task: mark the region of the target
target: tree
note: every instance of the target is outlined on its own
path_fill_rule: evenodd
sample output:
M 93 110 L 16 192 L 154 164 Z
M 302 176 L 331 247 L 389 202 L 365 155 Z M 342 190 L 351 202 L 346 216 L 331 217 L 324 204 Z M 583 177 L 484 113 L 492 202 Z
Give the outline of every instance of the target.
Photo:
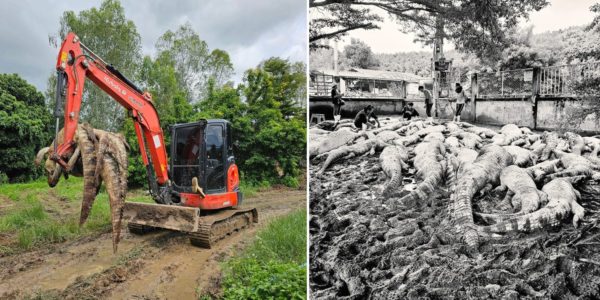
M 372 15 L 372 9 L 380 9 L 386 12 L 397 21 L 401 30 L 405 32 L 417 33 L 417 40 L 428 44 L 432 42 L 437 29 L 443 24 L 443 29 L 439 33 L 441 37 L 453 41 L 458 50 L 468 53 L 475 53 L 479 58 L 490 59 L 495 62 L 500 56 L 500 52 L 510 43 L 505 34 L 509 29 L 515 27 L 520 19 L 528 17 L 530 12 L 539 10 L 549 3 L 545 0 L 509 0 L 487 1 L 455 0 L 321 0 L 310 0 L 309 5 L 312 15 L 314 10 L 341 10 L 342 12 L 331 13 L 311 20 L 311 36 L 310 42 L 312 44 L 323 38 L 334 38 L 355 28 L 350 24 L 339 24 L 344 20 L 338 20 L 345 12 L 350 13 L 354 10 L 362 9 L 367 16 Z M 334 32 L 324 32 L 332 27 Z M 376 28 L 376 24 L 371 24 L 370 29 Z
M 177 80 L 175 67 L 170 60 L 160 57 L 155 60 L 146 55 L 143 60 L 142 66 L 140 72 L 140 78 L 144 88 L 151 93 L 157 111 L 159 116 L 162 129 L 165 133 L 165 147 L 169 148 L 170 143 L 169 126 L 179 123 L 186 123 L 192 121 L 193 112 L 193 108 L 187 101 L 185 91 L 182 90 Z M 132 119 L 127 119 L 122 130 L 129 144 L 132 145 L 129 157 L 129 186 L 142 186 L 147 183 L 147 177 L 146 170 L 143 164 L 139 150 L 137 138 Z
M 306 65 L 302 62 L 291 63 L 286 59 L 273 57 L 261 62 L 260 67 L 270 74 L 273 79 L 273 91 L 275 100 L 280 103 L 280 110 L 285 118 L 303 116 L 305 111 L 303 108 L 304 101 L 306 100 Z
M 175 67 L 178 82 L 185 92 L 190 102 L 194 102 L 203 98 L 207 92 L 209 78 L 213 78 L 215 86 L 221 86 L 227 82 L 231 77 L 233 73 L 233 66 L 227 52 L 217 49 L 210 51 L 206 42 L 201 39 L 188 22 L 178 28 L 175 32 L 169 30 L 161 36 L 156 44 L 158 55 L 162 59 L 170 59 Z
M 350 44 L 344 47 L 344 52 L 343 50 L 342 57 L 344 58 L 343 62 L 343 66 L 352 68 L 354 67 L 358 68 L 369 69 L 375 68 L 379 66 L 379 62 L 374 55 L 370 47 L 365 43 L 357 39 L 352 38 Z
M 75 32 L 82 42 L 107 62 L 113 64 L 122 74 L 133 80 L 137 79 L 142 58 L 141 53 L 141 39 L 133 22 L 127 19 L 123 8 L 118 0 L 104 0 L 99 7 L 81 11 L 77 14 L 72 11 L 66 11 L 61 18 L 58 35 L 62 41 L 69 32 Z M 114 131 L 121 129 L 125 115 L 125 110 L 115 101 L 91 82 L 86 81 L 82 102 L 82 106 L 80 115 L 81 121 L 88 122 L 96 128 Z M 49 80 L 47 95 L 52 97 L 49 106 L 53 108 L 54 83 L 54 73 Z
M 350 31 L 358 29 L 363 29 L 367 30 L 380 28 L 376 23 L 383 20 L 380 16 L 371 12 L 369 8 L 359 8 L 351 4 L 354 1 L 326 1 L 310 0 L 309 4 L 311 16 L 309 27 L 309 40 L 311 49 L 322 47 L 327 48 L 327 46 L 319 44 L 318 41 L 332 38 L 336 39 L 346 34 Z
M 43 95 L 32 86 L 15 74 L 0 74 L 0 183 L 8 182 L 19 182 L 34 179 L 44 174 L 41 168 L 36 168 L 33 161 L 38 150 L 49 145 L 51 138 L 50 131 L 51 115 L 45 108 Z
M 590 11 L 596 14 L 596 15 L 591 23 L 581 31 L 567 37 L 567 45 L 569 45 L 565 54 L 568 62 L 579 62 L 594 61 L 600 59 L 600 4 L 596 3 L 590 7 Z
M 243 181 L 252 184 L 256 184 L 265 182 L 273 184 L 280 183 L 293 186 L 298 184 L 297 177 L 300 172 L 300 162 L 305 158 L 305 137 L 306 131 L 304 118 L 284 118 L 285 110 L 278 98 L 288 94 L 293 95 L 301 89 L 305 89 L 305 84 L 301 84 L 298 80 L 289 78 L 300 78 L 299 71 L 293 67 L 299 63 L 289 63 L 286 59 L 272 58 L 260 64 L 258 67 L 245 71 L 244 82 L 235 88 L 229 85 L 218 87 L 210 80 L 207 96 L 204 101 L 200 102 L 195 105 L 197 113 L 193 119 L 206 118 L 221 118 L 229 120 L 232 124 L 234 133 L 234 150 Z

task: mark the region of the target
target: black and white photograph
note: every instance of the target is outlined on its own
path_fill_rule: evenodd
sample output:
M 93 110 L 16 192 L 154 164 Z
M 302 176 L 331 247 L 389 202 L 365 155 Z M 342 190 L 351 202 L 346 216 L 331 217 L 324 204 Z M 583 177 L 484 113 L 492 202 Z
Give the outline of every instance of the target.
M 600 116 L 596 113 L 600 107 L 600 5 L 594 1 L 538 0 L 459 1 L 449 0 L 401 1 L 393 0 L 354 1 L 309 0 L 309 298 L 315 299 L 600 299 L 600 202 L 600 183 Z

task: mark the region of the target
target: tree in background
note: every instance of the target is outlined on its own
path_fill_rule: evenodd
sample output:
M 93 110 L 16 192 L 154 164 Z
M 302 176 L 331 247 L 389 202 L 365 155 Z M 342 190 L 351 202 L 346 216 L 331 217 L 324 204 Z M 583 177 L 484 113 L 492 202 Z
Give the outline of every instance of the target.
M 156 44 L 159 59 L 168 59 L 175 67 L 177 79 L 182 89 L 186 92 L 189 102 L 195 102 L 200 100 L 207 94 L 208 82 L 211 77 L 215 86 L 222 86 L 230 79 L 233 74 L 233 66 L 227 52 L 217 49 L 210 51 L 206 42 L 201 39 L 188 22 L 178 28 L 175 32 L 169 30 L 162 35 Z
M 45 108 L 44 95 L 16 74 L 0 74 L 0 183 L 28 181 L 42 175 L 42 169 L 35 167 L 33 161 L 38 150 L 48 145 L 48 140 L 50 139 L 51 115 Z
M 376 23 L 384 20 L 378 15 L 371 12 L 369 8 L 363 8 L 353 5 L 352 0 L 332 1 L 309 0 L 309 4 L 311 17 L 309 27 L 309 40 L 311 50 L 317 48 L 329 48 L 325 45 L 320 43 L 321 40 L 328 39 L 337 39 L 345 35 L 350 31 L 358 29 L 363 29 L 367 30 L 380 28 Z
M 263 62 L 256 68 L 247 70 L 244 77 L 244 82 L 236 88 L 226 85 L 220 88 L 210 83 L 208 95 L 205 100 L 197 104 L 195 108 L 198 112 L 194 118 L 223 118 L 232 122 L 234 133 L 234 150 L 243 180 L 249 183 L 280 183 L 295 187 L 298 183 L 297 178 L 301 170 L 301 163 L 305 157 L 306 130 L 305 119 L 301 117 L 284 117 L 290 113 L 295 113 L 287 116 L 297 116 L 296 107 L 287 108 L 277 99 L 285 94 L 295 95 L 300 89 L 305 91 L 306 85 L 305 80 L 298 80 L 300 76 L 294 75 L 294 64 L 280 58 L 272 58 Z M 290 88 L 296 85 L 296 90 Z
M 287 81 L 277 81 L 272 74 L 260 65 L 256 68 L 245 71 L 243 93 L 249 106 L 247 114 L 252 120 L 252 129 L 249 133 L 250 138 L 241 150 L 249 155 L 243 165 L 250 177 L 256 180 L 268 180 L 279 181 L 289 185 L 297 185 L 296 177 L 300 174 L 300 162 L 305 158 L 306 144 L 306 121 L 302 118 L 292 118 L 286 119 L 281 109 L 281 104 L 275 97 L 275 91 L 279 90 L 281 85 L 287 85 Z M 301 87 L 305 90 L 305 81 Z
M 273 91 L 275 100 L 280 103 L 280 109 L 284 118 L 297 117 L 303 118 L 305 115 L 304 105 L 306 100 L 306 65 L 302 62 L 290 63 L 289 60 L 273 57 L 261 63 L 260 67 L 270 74 L 273 79 Z
M 418 40 L 428 44 L 432 43 L 439 21 L 443 21 L 443 31 L 439 33 L 444 38 L 453 42 L 458 50 L 462 52 L 475 54 L 483 60 L 489 59 L 494 62 L 498 60 L 502 50 L 511 43 L 505 33 L 516 26 L 521 18 L 527 18 L 530 12 L 539 10 L 549 4 L 546 0 L 501 0 L 495 1 L 447 0 L 387 0 L 371 1 L 349 0 L 310 0 L 309 5 L 312 14 L 317 9 L 326 11 L 322 15 L 316 18 L 311 18 L 310 39 L 311 46 L 321 39 L 326 38 L 335 38 L 347 32 L 361 27 L 354 28 L 353 23 L 347 24 L 345 20 L 338 20 L 345 14 L 360 10 L 366 15 L 371 24 L 362 29 L 372 29 L 377 28 L 377 22 L 382 19 L 372 19 L 374 9 L 383 10 L 398 22 L 400 29 L 404 32 L 416 33 Z
M 374 55 L 371 49 L 371 47 L 364 42 L 360 40 L 352 38 L 350 44 L 345 46 L 342 55 L 342 66 L 345 68 L 354 68 L 373 69 L 379 67 L 379 62 Z
M 179 123 L 191 122 L 194 113 L 192 105 L 188 103 L 185 92 L 178 82 L 175 67 L 171 61 L 162 56 L 154 60 L 147 55 L 143 60 L 140 72 L 140 80 L 144 89 L 150 92 L 153 97 L 153 101 L 160 119 L 161 127 L 164 133 L 165 143 L 165 147 L 170 148 L 170 141 L 169 126 Z M 128 143 L 132 146 L 129 155 L 129 163 L 128 167 L 129 175 L 129 186 L 141 186 L 147 183 L 147 177 L 146 170 L 143 164 L 132 119 L 127 118 L 122 129 Z
M 126 19 L 124 10 L 119 1 L 115 0 L 104 0 L 99 7 L 81 11 L 77 14 L 72 11 L 65 11 L 60 20 L 60 28 L 58 34 L 61 42 L 69 32 L 75 32 L 83 43 L 106 61 L 114 66 L 123 74 L 134 81 L 138 78 L 138 72 L 142 61 L 141 48 L 141 38 L 134 23 L 130 20 Z M 109 96 L 90 81 L 86 81 L 80 116 L 82 122 L 87 122 L 97 128 L 114 131 L 122 127 L 125 116 L 125 110 Z M 55 84 L 55 73 L 49 80 L 47 96 L 52 96 L 48 107 L 52 107 Z M 53 37 L 56 45 L 57 38 Z
M 568 62 L 581 62 L 594 61 L 600 59 L 600 4 L 596 3 L 590 7 L 590 11 L 596 14 L 593 20 L 590 24 L 577 34 L 569 36 L 567 41 L 569 46 L 565 52 L 566 57 Z

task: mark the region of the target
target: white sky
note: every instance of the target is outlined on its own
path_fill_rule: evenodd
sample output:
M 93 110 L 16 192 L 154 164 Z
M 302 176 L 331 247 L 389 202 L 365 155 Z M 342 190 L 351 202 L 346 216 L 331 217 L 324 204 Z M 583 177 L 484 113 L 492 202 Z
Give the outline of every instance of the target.
M 232 79 L 236 82 L 240 82 L 245 71 L 256 66 L 262 61 L 273 56 L 288 58 L 292 61 L 306 61 L 307 53 L 307 13 L 306 2 L 302 0 L 179 0 L 175 1 L 163 0 L 121 0 L 126 18 L 133 21 L 141 38 L 143 55 L 154 55 L 156 40 L 167 30 L 176 30 L 180 25 L 189 22 L 202 39 L 206 41 L 210 50 L 217 48 L 228 51 L 236 72 Z M 0 0 L 0 73 L 16 73 L 42 91 L 46 90 L 47 79 L 54 70 L 58 49 L 48 45 L 48 35 L 54 35 L 58 32 L 60 19 L 64 11 L 71 10 L 77 12 L 100 6 L 101 0 L 82 1 L 78 0 Z
M 522 21 L 522 26 L 534 25 L 533 33 L 537 33 L 556 30 L 572 26 L 583 25 L 590 23 L 593 18 L 593 13 L 589 11 L 589 7 L 594 4 L 598 0 L 551 0 L 549 5 L 540 11 L 531 13 L 529 20 Z M 430 46 L 424 47 L 419 43 L 413 43 L 415 36 L 412 34 L 404 34 L 398 30 L 399 25 L 389 18 L 383 10 L 378 10 L 384 18 L 384 22 L 380 26 L 381 30 L 358 30 L 352 31 L 338 43 L 338 49 L 343 49 L 343 46 L 349 44 L 351 38 L 357 38 L 367 43 L 375 53 L 392 53 L 414 51 L 431 51 Z M 453 47 L 447 43 L 443 50 L 449 50 Z

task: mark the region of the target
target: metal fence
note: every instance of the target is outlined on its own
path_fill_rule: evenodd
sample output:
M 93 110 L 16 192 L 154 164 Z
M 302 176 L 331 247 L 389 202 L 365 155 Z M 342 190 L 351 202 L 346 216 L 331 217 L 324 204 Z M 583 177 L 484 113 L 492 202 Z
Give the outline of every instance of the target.
M 532 68 L 502 71 L 491 73 L 477 73 L 478 97 L 483 98 L 519 98 L 531 96 L 534 92 L 542 97 L 571 97 L 593 95 L 600 95 L 600 62 L 585 63 L 544 67 L 537 69 Z M 533 90 L 537 84 L 537 91 Z
M 585 63 L 544 67 L 540 69 L 540 73 L 538 78 L 539 82 L 539 96 L 575 96 L 584 95 L 592 93 L 597 94 L 599 89 L 595 86 L 591 90 L 585 85 L 594 81 L 600 79 L 600 62 L 593 62 L 589 63 Z
M 533 89 L 533 74 L 534 72 L 532 68 L 524 69 L 502 71 L 491 73 L 479 73 L 477 78 L 479 90 L 478 97 L 487 98 L 499 97 L 504 98 L 518 98 L 531 96 Z

